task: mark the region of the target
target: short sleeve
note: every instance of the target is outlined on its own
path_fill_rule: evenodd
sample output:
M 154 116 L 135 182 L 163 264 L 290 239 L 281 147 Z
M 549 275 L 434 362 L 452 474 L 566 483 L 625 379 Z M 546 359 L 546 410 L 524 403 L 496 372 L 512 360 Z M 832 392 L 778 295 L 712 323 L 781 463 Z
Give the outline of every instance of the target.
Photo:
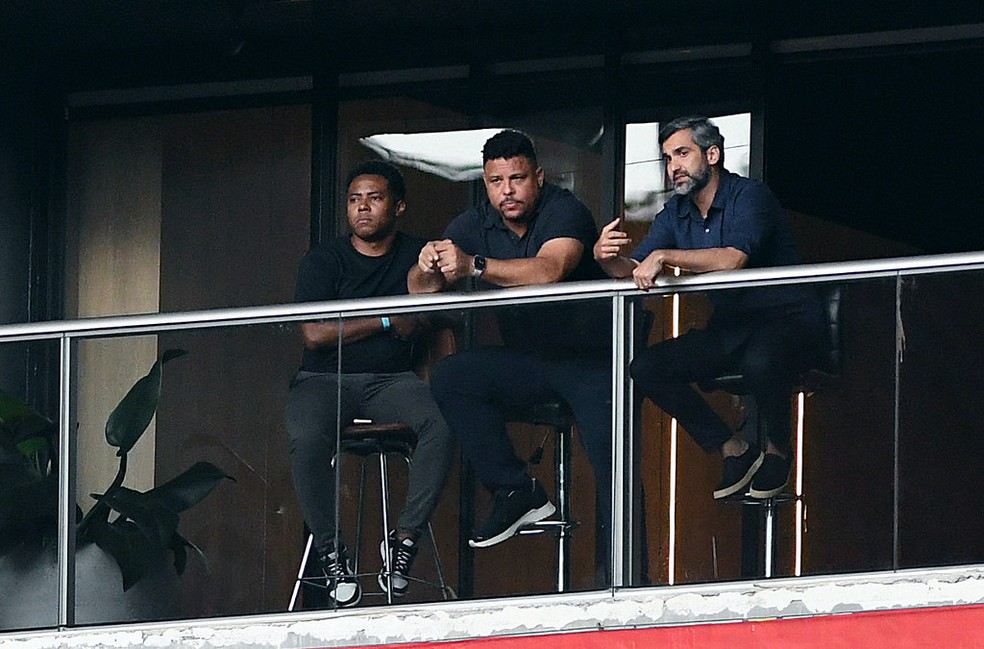
M 308 302 L 330 300 L 337 298 L 337 278 L 338 270 L 337 265 L 324 255 L 320 255 L 312 251 L 305 255 L 299 264 L 295 289 L 295 302 Z
M 541 216 L 537 234 L 537 238 L 540 245 L 550 240 L 558 238 L 574 238 L 584 244 L 586 248 L 593 245 L 598 233 L 596 224 L 588 208 L 569 192 L 563 191 L 556 199 L 546 206 Z
M 656 216 L 646 236 L 632 252 L 630 258 L 637 261 L 643 261 L 649 254 L 658 249 L 670 249 L 678 247 L 674 234 L 673 221 L 677 217 L 668 210 L 663 208 Z
M 756 258 L 762 254 L 763 248 L 770 239 L 778 224 L 781 214 L 779 203 L 765 184 L 755 182 L 745 184 L 737 191 L 731 206 L 725 208 L 722 236 L 723 245 L 740 250 L 751 258 Z

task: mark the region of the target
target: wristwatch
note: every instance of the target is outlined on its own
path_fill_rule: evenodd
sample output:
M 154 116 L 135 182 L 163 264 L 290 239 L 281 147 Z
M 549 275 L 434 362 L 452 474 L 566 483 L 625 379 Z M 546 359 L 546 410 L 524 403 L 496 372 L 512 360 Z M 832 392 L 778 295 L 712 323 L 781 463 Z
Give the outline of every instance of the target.
M 472 277 L 478 278 L 481 277 L 486 269 L 487 261 L 485 257 L 481 255 L 475 255 L 473 258 L 473 264 Z

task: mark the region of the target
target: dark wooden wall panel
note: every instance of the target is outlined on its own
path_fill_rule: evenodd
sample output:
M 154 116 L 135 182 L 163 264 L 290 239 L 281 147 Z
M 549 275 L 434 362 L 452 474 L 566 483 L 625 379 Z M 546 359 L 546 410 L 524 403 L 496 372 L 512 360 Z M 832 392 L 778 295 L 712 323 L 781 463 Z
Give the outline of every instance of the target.
M 212 570 L 208 576 L 194 565 L 182 581 L 184 612 L 194 616 L 285 609 L 301 549 L 302 520 L 290 482 L 286 437 L 281 420 L 287 385 L 300 360 L 300 341 L 292 327 L 259 327 L 198 333 L 184 332 L 162 336 L 160 348 L 183 347 L 190 355 L 168 366 L 159 417 L 158 476 L 172 476 L 199 459 L 210 459 L 238 479 L 223 485 L 206 501 L 184 516 L 182 531 L 207 552 Z M 161 312 L 291 302 L 297 263 L 307 248 L 309 235 L 311 132 L 309 107 L 297 106 L 195 114 L 170 118 L 165 132 L 162 191 Z

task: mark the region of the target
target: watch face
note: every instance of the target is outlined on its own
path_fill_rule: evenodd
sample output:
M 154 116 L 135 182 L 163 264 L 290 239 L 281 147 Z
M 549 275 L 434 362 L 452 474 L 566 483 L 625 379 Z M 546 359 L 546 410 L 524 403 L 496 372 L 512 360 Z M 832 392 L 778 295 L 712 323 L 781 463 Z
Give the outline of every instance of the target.
M 473 267 L 472 276 L 477 278 L 481 276 L 484 272 L 486 267 L 486 258 L 481 255 L 475 255 L 473 258 Z

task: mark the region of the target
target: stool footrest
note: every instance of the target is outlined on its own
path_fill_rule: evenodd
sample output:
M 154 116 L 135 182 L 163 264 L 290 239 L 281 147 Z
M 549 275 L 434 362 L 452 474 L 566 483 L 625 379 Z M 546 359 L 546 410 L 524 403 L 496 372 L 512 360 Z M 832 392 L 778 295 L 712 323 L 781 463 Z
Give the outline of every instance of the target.
M 552 530 L 556 531 L 567 530 L 571 530 L 576 528 L 581 524 L 577 521 L 549 520 L 542 520 L 537 522 L 522 526 L 517 530 L 517 534 L 540 534 Z

